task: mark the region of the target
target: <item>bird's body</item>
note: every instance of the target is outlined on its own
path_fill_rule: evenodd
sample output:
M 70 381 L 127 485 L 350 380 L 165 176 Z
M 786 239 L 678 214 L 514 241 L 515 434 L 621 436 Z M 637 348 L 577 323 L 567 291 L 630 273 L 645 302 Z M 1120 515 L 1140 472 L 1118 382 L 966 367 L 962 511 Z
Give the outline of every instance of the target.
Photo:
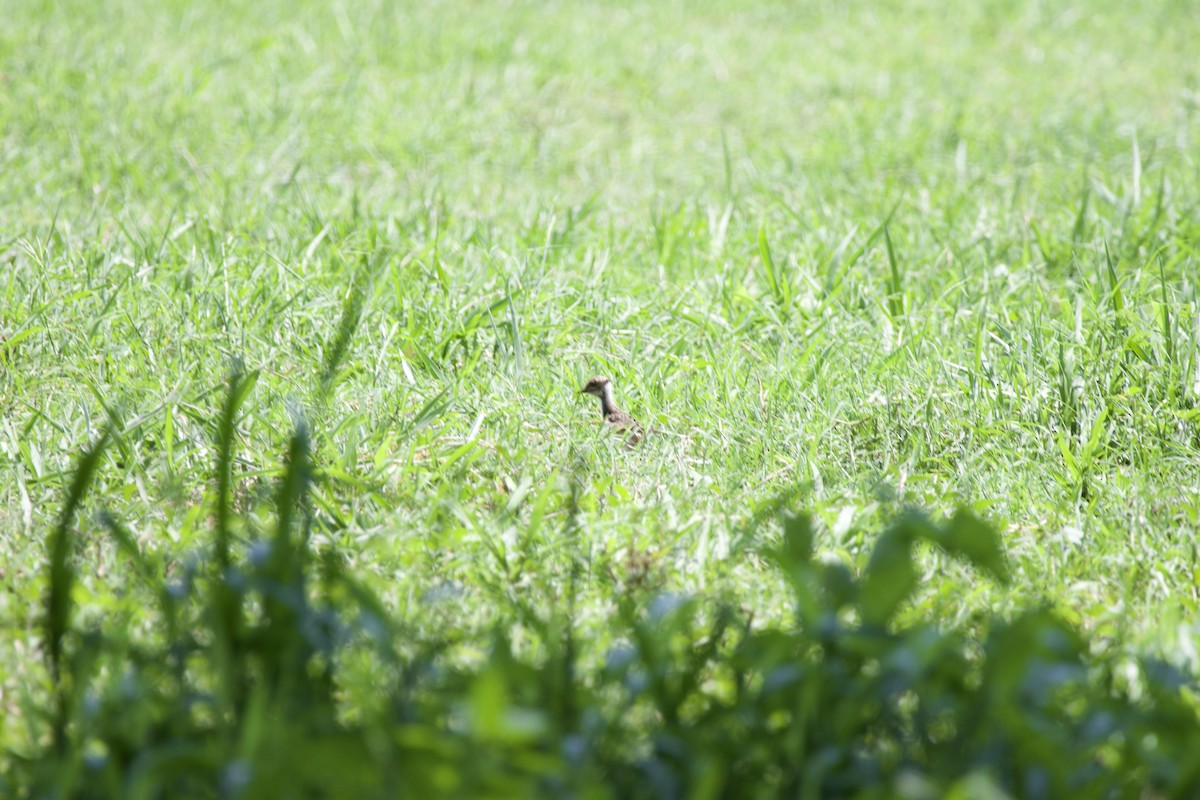
M 627 446 L 632 447 L 641 442 L 644 437 L 643 427 L 630 415 L 622 410 L 616 405 L 611 381 L 606 376 L 595 376 L 590 379 L 581 391 L 599 398 L 601 405 L 601 413 L 606 423 L 615 429 L 630 434 L 626 442 Z

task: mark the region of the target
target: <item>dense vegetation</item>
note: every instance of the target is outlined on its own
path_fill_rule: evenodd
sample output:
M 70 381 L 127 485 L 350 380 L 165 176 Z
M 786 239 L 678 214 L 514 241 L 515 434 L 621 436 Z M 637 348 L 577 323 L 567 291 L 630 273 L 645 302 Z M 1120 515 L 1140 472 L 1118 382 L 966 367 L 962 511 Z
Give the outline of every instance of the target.
M 1196 293 L 1200 10 L 1187 3 L 954 2 L 633 4 L 167 3 L 0 2 L 0 703 L 5 796 L 514 796 L 1189 796 L 1197 794 L 1197 525 L 1200 520 L 1200 315 Z M 653 433 L 633 452 L 603 429 L 581 379 L 607 372 L 623 402 Z
M 808 518 L 785 517 L 781 544 L 765 553 L 787 580 L 794 618 L 787 627 L 754 627 L 751 615 L 724 603 L 660 593 L 643 607 L 632 594 L 621 598 L 610 630 L 622 640 L 594 667 L 581 654 L 574 621 L 578 575 L 570 576 L 560 605 L 513 604 L 514 617 L 540 644 L 535 658 L 515 654 L 510 630 L 496 626 L 482 662 L 465 668 L 447 652 L 461 643 L 453 632 L 428 636 L 394 621 L 381 603 L 344 571 L 335 553 L 314 561 L 307 432 L 296 430 L 276 499 L 277 518 L 268 530 L 236 516 L 231 498 L 234 426 L 245 383 L 234 373 L 218 428 L 217 495 L 209 558 L 170 578 L 165 563 L 142 552 L 130 532 L 109 515 L 101 519 L 129 572 L 128 582 L 155 601 L 137 614 L 165 635 L 139 635 L 131 618 L 79 631 L 72 624 L 72 517 L 102 457 L 106 436 L 83 459 L 49 548 L 45 647 L 54 700 L 44 715 L 50 742 L 10 777 L 10 793 L 89 797 L 267 796 L 844 797 L 1044 797 L 1195 796 L 1200 790 L 1200 721 L 1187 676 L 1162 661 L 1123 664 L 1089 657 L 1085 641 L 1057 616 L 1034 610 L 993 626 L 982 643 L 922 625 L 892 625 L 918 580 L 914 548 L 931 543 L 1005 580 L 1009 577 L 997 535 L 966 512 L 941 526 L 910 512 L 880 534 L 861 578 L 841 564 L 814 561 L 814 531 Z M 248 545 L 243 560 L 234 556 L 239 520 Z M 564 524 L 575 533 L 579 509 L 572 506 Z

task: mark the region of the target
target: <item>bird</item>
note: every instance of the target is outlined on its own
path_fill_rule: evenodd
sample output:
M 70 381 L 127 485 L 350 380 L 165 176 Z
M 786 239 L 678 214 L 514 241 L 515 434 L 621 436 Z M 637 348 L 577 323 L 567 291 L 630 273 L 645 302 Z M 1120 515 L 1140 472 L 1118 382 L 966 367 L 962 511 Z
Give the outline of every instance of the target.
M 630 434 L 625 444 L 631 448 L 640 443 L 644 437 L 644 431 L 641 425 L 630 415 L 619 408 L 615 403 L 612 382 L 607 376 L 598 375 L 590 378 L 582 389 L 581 393 L 594 395 L 600 399 L 601 407 L 601 413 L 606 423 L 612 426 L 616 430 Z

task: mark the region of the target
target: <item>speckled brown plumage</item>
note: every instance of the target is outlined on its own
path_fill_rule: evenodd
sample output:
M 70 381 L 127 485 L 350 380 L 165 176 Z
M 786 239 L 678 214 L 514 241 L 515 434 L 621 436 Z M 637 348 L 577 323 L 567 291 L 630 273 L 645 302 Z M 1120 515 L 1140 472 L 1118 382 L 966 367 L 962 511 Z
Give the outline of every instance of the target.
M 580 392 L 599 397 L 601 405 L 601 413 L 606 423 L 612 426 L 616 430 L 630 433 L 626 442 L 627 446 L 634 447 L 644 439 L 644 431 L 641 425 L 630 415 L 619 408 L 614 402 L 612 382 L 605 376 L 593 376 L 587 383 Z

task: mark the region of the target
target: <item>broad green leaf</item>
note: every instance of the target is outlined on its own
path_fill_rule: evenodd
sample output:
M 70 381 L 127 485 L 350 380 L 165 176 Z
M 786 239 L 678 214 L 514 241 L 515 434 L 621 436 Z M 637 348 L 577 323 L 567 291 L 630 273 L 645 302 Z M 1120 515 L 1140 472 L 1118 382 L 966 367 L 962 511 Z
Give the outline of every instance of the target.
M 917 584 L 917 574 L 912 558 L 913 533 L 907 524 L 901 523 L 890 528 L 881 535 L 874 548 L 861 585 L 860 603 L 864 622 L 876 625 L 885 625 L 890 621 L 900 606 L 908 597 Z
M 1003 583 L 1008 583 L 1011 577 L 998 533 L 989 525 L 979 519 L 966 509 L 961 509 L 956 512 L 939 537 L 938 542 L 949 553 L 967 559 L 973 566 L 985 570 Z

